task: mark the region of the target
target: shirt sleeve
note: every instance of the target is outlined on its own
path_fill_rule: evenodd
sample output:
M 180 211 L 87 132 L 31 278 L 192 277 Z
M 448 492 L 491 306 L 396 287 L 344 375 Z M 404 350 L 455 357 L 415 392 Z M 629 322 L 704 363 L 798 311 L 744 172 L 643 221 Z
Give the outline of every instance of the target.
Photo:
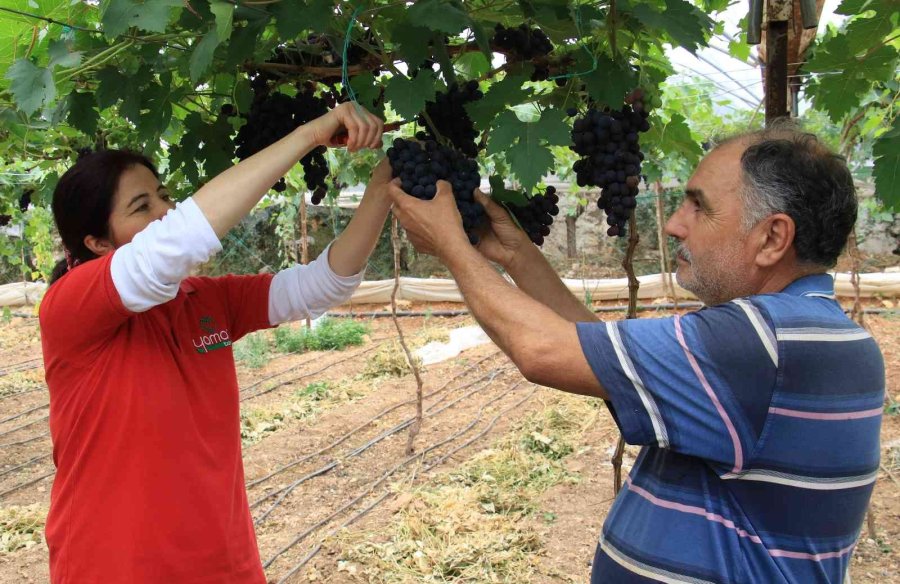
M 261 274 L 259 275 L 230 275 L 207 279 L 214 283 L 223 299 L 228 320 L 228 327 L 232 340 L 235 341 L 252 332 L 270 327 L 268 309 L 268 300 L 273 279 L 273 274 Z
M 112 254 L 87 262 L 71 270 L 51 286 L 41 302 L 39 314 L 42 340 L 52 355 L 83 355 L 85 364 L 89 363 L 91 354 L 134 314 L 124 306 L 112 280 L 110 270 Z
M 125 307 L 132 312 L 143 312 L 172 299 L 177 295 L 180 283 L 195 268 L 205 262 L 222 248 L 214 230 L 193 199 L 189 198 L 180 203 L 160 220 L 154 221 L 133 237 L 132 241 L 115 250 L 111 265 L 112 279 Z
M 655 446 L 706 459 L 723 467 L 723 472 L 738 471 L 746 464 L 762 432 L 777 379 L 778 354 L 773 325 L 762 307 L 748 299 L 742 299 L 686 315 L 659 319 L 638 319 L 614 322 L 578 323 L 577 328 L 583 351 L 593 371 L 610 396 L 618 425 L 628 443 Z
M 307 318 L 316 318 L 332 307 L 346 302 L 357 288 L 363 278 L 364 270 L 352 276 L 339 276 L 331 268 L 328 260 L 331 244 L 310 264 L 295 266 L 281 271 L 274 276 L 269 293 L 269 323 L 274 326 L 285 322 Z

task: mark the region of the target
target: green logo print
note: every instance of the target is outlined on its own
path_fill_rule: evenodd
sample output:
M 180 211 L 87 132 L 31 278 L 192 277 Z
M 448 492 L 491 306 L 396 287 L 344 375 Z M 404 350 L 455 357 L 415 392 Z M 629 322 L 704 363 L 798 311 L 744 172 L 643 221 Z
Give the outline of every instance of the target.
M 193 344 L 197 352 L 201 354 L 207 353 L 211 351 L 230 346 L 232 343 L 227 329 L 218 330 L 213 317 L 209 316 L 202 316 L 199 323 L 201 330 L 205 333 L 198 338 L 193 339 Z

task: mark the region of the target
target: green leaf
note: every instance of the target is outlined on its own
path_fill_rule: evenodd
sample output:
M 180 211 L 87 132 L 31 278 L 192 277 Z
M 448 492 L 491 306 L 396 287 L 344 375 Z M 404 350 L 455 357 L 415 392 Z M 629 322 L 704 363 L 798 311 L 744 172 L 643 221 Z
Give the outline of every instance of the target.
M 96 93 L 96 99 L 98 106 L 101 110 L 105 109 L 117 102 L 121 96 L 122 88 L 127 84 L 127 79 L 116 67 L 108 66 L 99 71 L 96 76 L 99 83 Z
M 465 9 L 458 0 L 418 0 L 408 11 L 408 16 L 411 24 L 451 35 L 458 34 L 470 25 L 470 19 Z
M 380 101 L 381 93 L 381 89 L 376 80 L 372 72 L 368 71 L 350 78 L 350 85 L 356 95 L 358 102 L 368 109 L 371 112 L 383 116 L 383 106 L 379 107 L 375 105 Z
M 523 86 L 530 78 L 530 73 L 508 74 L 501 80 L 492 84 L 481 100 L 469 103 L 464 106 L 478 129 L 483 130 L 488 128 L 491 124 L 492 120 L 510 104 L 520 103 L 533 94 L 531 89 Z
M 816 107 L 828 113 L 830 118 L 837 124 L 847 114 L 859 105 L 860 96 L 871 87 L 871 82 L 853 75 L 828 75 L 819 79 L 815 87 L 813 96 Z
M 90 137 L 96 133 L 99 116 L 99 112 L 94 108 L 95 102 L 94 95 L 87 92 L 73 92 L 68 96 L 69 106 L 69 111 L 67 119 L 68 124 L 74 127 Z
M 472 51 L 463 54 L 455 60 L 455 66 L 465 78 L 471 79 L 480 77 L 490 70 L 490 63 L 484 53 Z
M 872 152 L 875 159 L 873 174 L 875 181 L 875 195 L 883 202 L 886 207 L 896 211 L 900 211 L 900 116 L 896 116 L 891 129 L 879 137 L 874 144 Z
M 506 156 L 510 163 L 510 168 L 519 180 L 525 192 L 531 192 L 536 185 L 553 166 L 554 159 L 550 149 L 540 143 L 536 137 L 531 135 L 529 139 L 521 140 L 507 151 Z
M 665 8 L 663 12 L 658 12 L 652 4 L 644 2 L 623 9 L 627 9 L 649 29 L 664 32 L 678 45 L 693 53 L 701 46 L 705 46 L 707 37 L 713 29 L 713 21 L 707 16 L 685 0 L 665 0 Z
M 23 58 L 16 61 L 7 71 L 5 78 L 11 80 L 10 90 L 19 109 L 28 116 L 40 109 L 43 105 L 48 104 L 55 98 L 56 90 L 52 75 L 48 68 L 38 68 L 30 60 Z
M 396 75 L 388 81 L 385 91 L 385 96 L 395 111 L 405 119 L 411 119 L 423 110 L 426 102 L 434 99 L 436 93 L 435 86 L 435 76 L 427 71 L 420 71 L 416 77 L 411 79 L 401 75 Z
M 638 80 L 634 71 L 628 64 L 622 65 L 604 56 L 600 56 L 597 61 L 597 68 L 589 74 L 581 76 L 591 97 L 600 103 L 618 109 L 623 103 L 624 98 L 627 93 L 636 87 Z M 589 60 L 583 59 L 579 64 L 587 69 L 591 65 Z
M 877 0 L 844 0 L 835 11 L 836 14 L 851 16 L 858 14 L 868 9 Z
M 564 111 L 557 109 L 545 109 L 542 113 L 541 117 L 537 124 L 539 127 L 541 138 L 549 145 L 565 146 L 571 143 L 571 129 L 566 120 L 566 115 Z
M 413 25 L 405 20 L 399 20 L 391 33 L 392 42 L 399 44 L 397 51 L 399 54 L 410 66 L 415 67 L 419 65 L 431 55 L 431 51 L 424 39 L 430 38 L 431 32 L 429 29 Z
M 80 51 L 74 52 L 70 52 L 67 43 L 61 40 L 54 40 L 50 42 L 48 51 L 50 58 L 48 68 L 52 69 L 58 66 L 66 68 L 74 67 L 80 64 L 84 53 Z
M 507 150 L 519 136 L 521 132 L 519 126 L 523 124 L 512 110 L 507 110 L 496 117 L 491 125 L 491 131 L 488 138 L 487 149 L 487 154 L 499 154 Z
M 136 27 L 149 32 L 165 32 L 169 19 L 170 9 L 183 6 L 183 0 L 110 0 L 103 13 L 101 21 L 103 31 L 108 38 L 113 38 L 121 35 L 131 27 Z
M 219 37 L 214 29 L 206 33 L 203 38 L 194 48 L 190 58 L 189 67 L 191 82 L 196 84 L 211 65 L 216 47 L 220 44 Z
M 302 18 L 302 9 L 298 9 L 296 3 L 283 1 L 275 4 L 271 10 L 275 17 L 276 29 L 280 38 L 285 41 L 289 41 L 295 39 L 305 28 L 306 23 Z
M 223 69 L 230 69 L 235 67 L 247 60 L 252 60 L 255 48 L 257 47 L 259 37 L 265 28 L 267 20 L 263 19 L 248 22 L 245 26 L 235 28 L 232 34 L 232 38 L 228 44 Z
M 743 36 L 741 38 L 730 41 L 728 47 L 729 54 L 739 60 L 746 62 L 749 60 L 751 49 L 750 45 L 746 43 Z
M 699 144 L 694 140 L 684 117 L 677 113 L 673 113 L 669 122 L 665 124 L 655 119 L 650 128 L 641 142 L 651 148 L 655 148 L 659 154 L 668 156 L 675 155 L 680 155 L 692 166 L 698 163 L 703 151 Z
M 505 187 L 504 180 L 500 175 L 491 175 L 489 178 L 489 183 L 491 187 L 490 197 L 495 201 L 501 203 L 510 203 L 518 205 L 523 205 L 527 203 L 527 199 L 521 191 L 510 190 Z
M 211 0 L 210 4 L 210 8 L 216 19 L 216 31 L 219 41 L 225 41 L 230 38 L 233 26 L 233 17 L 235 6 L 233 3 L 222 0 Z

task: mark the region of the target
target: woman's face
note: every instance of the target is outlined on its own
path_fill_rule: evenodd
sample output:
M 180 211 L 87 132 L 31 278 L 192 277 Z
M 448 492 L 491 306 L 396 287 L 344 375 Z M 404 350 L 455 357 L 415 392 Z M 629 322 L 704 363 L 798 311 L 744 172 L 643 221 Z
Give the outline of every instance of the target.
M 109 221 L 109 243 L 116 249 L 130 242 L 134 236 L 148 226 L 151 222 L 162 218 L 167 212 L 175 207 L 167 189 L 148 168 L 140 164 L 135 164 L 122 173 L 113 200 L 113 206 Z

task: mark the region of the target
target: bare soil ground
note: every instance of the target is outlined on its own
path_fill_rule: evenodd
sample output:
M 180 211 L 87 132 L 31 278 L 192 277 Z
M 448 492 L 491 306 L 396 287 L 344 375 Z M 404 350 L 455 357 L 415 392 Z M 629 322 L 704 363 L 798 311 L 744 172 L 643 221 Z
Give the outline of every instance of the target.
M 528 384 L 493 344 L 483 345 L 425 369 L 425 419 L 412 455 L 406 455 L 407 437 L 414 410 L 414 376 L 371 376 L 371 359 L 397 336 L 390 318 L 361 319 L 371 324 L 371 333 L 364 345 L 337 351 L 274 356 L 259 370 L 238 363 L 243 412 L 255 425 L 245 439 L 244 458 L 249 498 L 257 527 L 260 554 L 272 582 L 587 582 L 596 539 L 613 498 L 611 457 L 618 435 L 609 414 L 595 401 Z M 47 422 L 47 392 L 44 384 L 36 319 L 16 318 L 0 327 L 0 584 L 48 582 L 48 552 L 42 536 L 53 472 Z M 856 582 L 900 582 L 900 414 L 892 403 L 900 398 L 900 316 L 867 316 L 867 323 L 885 353 L 889 400 L 882 430 L 882 467 L 872 504 L 872 523 L 865 527 L 853 560 L 852 576 Z M 415 317 L 400 320 L 405 331 L 418 345 L 453 328 L 474 323 L 467 315 L 449 318 Z M 410 306 L 414 310 L 460 309 L 461 305 Z M 633 462 L 636 449 L 627 449 L 624 469 Z M 603 319 L 622 318 L 622 313 L 602 313 Z M 380 305 L 353 310 L 383 310 Z

